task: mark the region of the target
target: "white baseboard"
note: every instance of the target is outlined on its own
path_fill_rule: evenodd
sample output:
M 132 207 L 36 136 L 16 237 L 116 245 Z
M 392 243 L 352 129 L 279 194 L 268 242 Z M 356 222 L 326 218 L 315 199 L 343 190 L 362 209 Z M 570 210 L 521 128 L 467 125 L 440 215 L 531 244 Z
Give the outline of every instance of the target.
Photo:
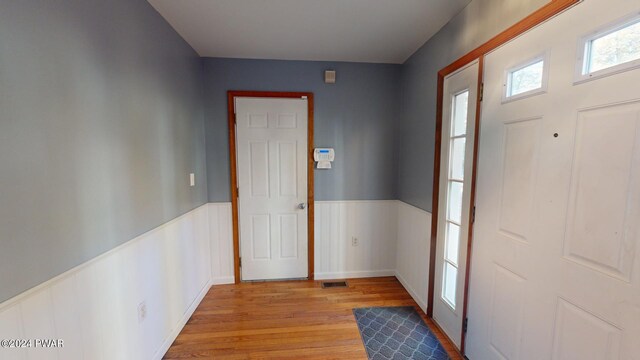
M 212 285 L 221 285 L 234 284 L 235 282 L 235 278 L 234 276 L 231 276 L 227 277 L 221 277 L 213 278 L 212 281 Z
M 162 359 L 184 327 L 211 288 L 211 284 L 209 284 L 202 289 L 202 290 L 194 300 L 185 313 L 183 317 L 176 326 L 171 332 L 153 357 L 154 360 L 162 360 Z
M 318 273 L 314 274 L 314 279 L 317 280 L 348 279 L 351 278 L 359 278 L 378 277 L 395 276 L 395 270 L 376 270 L 374 271 L 356 271 L 336 272 Z

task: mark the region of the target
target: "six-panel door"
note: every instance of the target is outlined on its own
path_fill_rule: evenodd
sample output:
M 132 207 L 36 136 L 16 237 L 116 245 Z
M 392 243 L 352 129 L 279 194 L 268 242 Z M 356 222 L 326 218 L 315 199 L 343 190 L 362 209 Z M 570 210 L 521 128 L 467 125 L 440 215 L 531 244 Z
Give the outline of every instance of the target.
M 308 113 L 307 99 L 259 98 L 236 98 L 237 171 L 238 175 L 240 244 L 242 264 L 241 269 L 242 280 L 257 280 L 303 278 L 308 276 L 307 253 L 308 249 L 307 216 L 307 141 Z
M 585 47 L 581 41 L 608 24 L 623 24 L 640 10 L 638 1 L 618 0 L 587 0 L 489 54 L 485 62 L 485 90 L 481 121 L 475 227 L 468 313 L 467 355 L 472 360 L 498 359 L 627 360 L 640 358 L 640 262 L 637 255 L 640 236 L 640 70 L 636 68 L 584 82 L 585 76 L 576 76 L 591 68 L 585 61 L 622 62 L 634 51 L 640 55 L 640 31 L 632 29 Z M 521 90 L 530 94 L 509 100 L 509 95 Z M 521 69 L 517 64 L 531 64 Z M 544 59 L 542 66 L 536 59 Z

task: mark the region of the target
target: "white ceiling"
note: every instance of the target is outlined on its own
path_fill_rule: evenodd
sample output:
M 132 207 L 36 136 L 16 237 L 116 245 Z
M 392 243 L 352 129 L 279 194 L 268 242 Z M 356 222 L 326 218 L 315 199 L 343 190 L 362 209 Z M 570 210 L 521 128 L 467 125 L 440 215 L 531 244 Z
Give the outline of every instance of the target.
M 317 60 L 385 63 L 402 63 L 472 0 L 148 0 L 202 57 L 219 57 L 298 60 Z

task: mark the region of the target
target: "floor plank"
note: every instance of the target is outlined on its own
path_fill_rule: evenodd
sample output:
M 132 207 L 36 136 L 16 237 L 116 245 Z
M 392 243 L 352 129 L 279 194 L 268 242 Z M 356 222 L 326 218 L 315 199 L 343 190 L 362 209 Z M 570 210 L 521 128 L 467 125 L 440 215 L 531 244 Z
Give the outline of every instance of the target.
M 382 306 L 414 306 L 454 360 L 462 359 L 453 346 L 433 323 L 428 319 L 394 276 L 384 278 L 350 279 L 348 288 L 321 289 L 321 282 L 306 281 L 268 282 L 213 286 L 163 358 L 167 360 L 192 359 L 368 359 L 352 312 L 352 308 Z

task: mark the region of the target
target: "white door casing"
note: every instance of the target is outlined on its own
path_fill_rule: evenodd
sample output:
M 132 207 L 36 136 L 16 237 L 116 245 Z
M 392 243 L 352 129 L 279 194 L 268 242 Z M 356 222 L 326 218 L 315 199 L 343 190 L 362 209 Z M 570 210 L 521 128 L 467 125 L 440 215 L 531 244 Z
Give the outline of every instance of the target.
M 458 348 L 460 347 L 463 322 L 463 308 L 467 253 L 474 148 L 479 70 L 479 62 L 476 61 L 445 78 L 444 82 L 440 171 L 436 261 L 433 318 Z
M 235 98 L 236 121 L 239 225 L 242 280 L 262 280 L 304 278 L 308 277 L 308 234 L 307 201 L 308 189 L 307 170 L 308 108 L 307 99 L 275 98 Z
M 575 83 L 574 70 L 579 50 L 578 39 L 604 25 L 638 11 L 638 2 L 627 0 L 587 0 L 539 26 L 491 53 L 485 59 L 484 96 L 480 134 L 475 224 L 470 284 L 466 354 L 471 360 L 509 359 L 598 360 L 640 360 L 640 262 L 637 258 L 640 227 L 640 70 L 634 70 L 582 83 Z M 549 77 L 547 93 L 503 103 L 504 70 L 547 52 Z

